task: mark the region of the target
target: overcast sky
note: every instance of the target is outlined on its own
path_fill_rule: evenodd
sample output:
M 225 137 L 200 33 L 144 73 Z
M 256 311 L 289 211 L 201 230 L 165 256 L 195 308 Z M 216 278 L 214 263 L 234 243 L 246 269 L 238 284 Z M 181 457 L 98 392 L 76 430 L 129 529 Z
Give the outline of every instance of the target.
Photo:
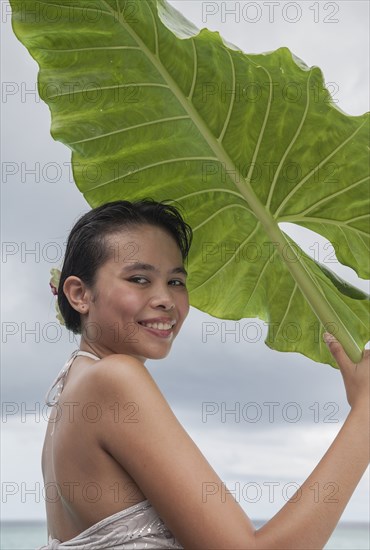
M 2 114 L 2 233 L 3 247 L 2 270 L 2 361 L 1 368 L 3 411 L 2 438 L 2 519 L 45 519 L 40 458 L 47 412 L 43 400 L 47 389 L 77 343 L 55 323 L 54 299 L 49 290 L 49 269 L 61 263 L 66 238 L 73 222 L 90 207 L 73 183 L 69 164 L 70 150 L 51 139 L 49 109 L 36 95 L 37 65 L 12 33 L 8 3 L 1 0 Z M 265 347 L 266 325 L 251 319 L 226 323 L 225 327 L 241 332 L 240 342 L 234 334 L 222 335 L 221 322 L 193 308 L 169 358 L 160 362 L 148 362 L 148 367 L 182 423 L 230 489 L 235 489 L 237 498 L 251 518 L 268 518 L 279 509 L 315 466 L 338 431 L 348 410 L 340 374 L 329 366 L 316 363 L 296 353 L 280 353 Z M 197 26 L 219 31 L 224 38 L 252 54 L 287 46 L 309 66 L 319 65 L 340 109 L 357 116 L 368 110 L 369 78 L 369 38 L 368 34 L 369 6 L 368 1 L 304 2 L 204 2 L 188 0 L 171 0 L 172 4 Z M 366 521 L 369 515 L 368 490 L 369 477 L 366 473 L 343 515 L 343 520 Z M 324 254 L 325 240 L 310 232 L 301 231 L 292 233 L 309 254 L 309 247 L 316 243 L 320 254 Z M 358 280 L 352 270 L 331 264 L 333 269 L 364 290 L 369 290 L 366 282 Z M 217 322 L 218 332 L 206 338 L 204 333 L 209 322 Z M 234 408 L 235 414 L 225 414 Z M 35 494 L 27 493 L 34 487 Z

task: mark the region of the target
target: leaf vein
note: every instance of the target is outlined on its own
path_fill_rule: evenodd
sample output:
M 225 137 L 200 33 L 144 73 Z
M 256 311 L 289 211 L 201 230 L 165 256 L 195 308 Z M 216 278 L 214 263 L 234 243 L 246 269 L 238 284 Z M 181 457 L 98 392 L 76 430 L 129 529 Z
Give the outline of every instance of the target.
M 348 249 L 349 250 L 351 250 L 351 248 L 348 241 L 346 234 L 343 229 L 343 228 L 339 226 L 339 229 L 340 231 L 343 235 L 343 237 L 346 242 Z
M 172 201 L 170 201 L 170 203 L 181 200 L 186 199 L 190 197 L 206 193 L 217 192 L 218 192 L 235 195 L 236 196 L 244 201 L 248 204 L 248 203 L 244 197 L 244 196 L 234 191 L 222 188 L 207 188 L 209 189 L 194 192 L 178 197 Z M 246 209 L 250 211 L 255 215 L 249 208 Z
M 228 205 L 221 208 L 217 210 L 211 215 L 204 219 L 204 221 L 198 225 L 194 227 L 193 228 L 193 233 L 199 229 L 204 225 L 224 211 L 225 211 L 231 208 L 241 208 L 244 210 L 248 210 L 250 209 L 246 209 L 244 205 L 243 205 L 235 203 Z
M 267 124 L 270 113 L 272 102 L 273 92 L 272 79 L 269 71 L 264 68 L 263 69 L 267 74 L 269 81 L 269 96 L 267 105 L 266 112 L 261 128 L 257 143 L 255 149 L 250 167 L 248 173 L 246 177 L 246 181 L 250 183 L 256 164 L 256 160 L 258 156 L 260 148 L 263 138 Z M 256 63 L 252 61 L 252 63 Z
M 273 258 L 277 251 L 276 247 L 274 250 L 270 258 L 268 254 L 268 256 L 264 265 L 257 279 L 252 292 L 251 293 L 246 304 L 245 303 L 245 308 L 247 308 L 259 284 L 260 280 L 261 280 L 269 262 L 271 263 Z
M 134 129 L 146 127 L 160 123 L 168 122 L 176 120 L 180 120 L 189 119 L 189 116 L 185 115 L 185 116 L 172 117 L 160 119 L 139 124 L 131 126 L 117 130 L 104 134 L 69 143 L 69 145 L 73 145 L 92 141 L 106 137 L 129 131 Z
M 319 169 L 355 136 L 361 129 L 367 121 L 364 121 L 352 134 L 339 145 L 324 159 L 303 178 L 288 194 L 282 202 L 276 211 L 274 217 L 277 218 L 280 212 L 284 207 L 285 205 L 291 198 L 300 188 L 311 176 L 317 169 Z
M 351 184 L 345 188 L 338 191 L 321 199 L 312 205 L 307 209 L 306 210 L 299 213 L 299 215 L 305 215 L 315 208 L 328 201 L 328 200 L 332 200 L 335 197 L 352 189 L 358 185 L 364 182 L 370 178 L 370 176 L 361 179 Z
M 192 101 L 193 96 L 195 88 L 197 78 L 198 64 L 198 59 L 196 47 L 194 39 L 191 39 L 191 41 L 193 49 L 193 57 L 194 61 L 193 76 L 191 89 L 188 98 L 189 101 Z
M 284 314 L 274 338 L 276 342 L 276 340 L 281 328 L 283 325 L 285 319 L 291 306 L 293 299 L 295 293 L 297 288 L 297 284 L 296 281 L 292 292 L 290 297 Z
M 59 4 L 53 3 L 52 6 L 60 7 L 61 8 L 70 10 L 71 9 L 77 9 L 85 11 L 83 12 L 103 13 L 112 17 L 114 17 L 114 16 L 111 12 L 103 10 L 99 10 L 94 8 L 89 8 L 85 6 Z M 48 2 L 40 0 L 33 0 L 36 2 L 40 4 L 46 5 L 49 7 L 51 6 L 50 2 Z
M 190 293 L 195 291 L 202 287 L 204 285 L 208 283 L 215 277 L 221 273 L 230 263 L 232 261 L 233 261 L 238 251 L 252 238 L 254 234 L 257 230 L 260 224 L 260 222 L 258 221 L 255 228 L 251 234 L 241 243 L 234 253 L 229 259 L 227 262 L 226 262 L 218 269 L 207 279 L 204 281 L 199 285 L 191 290 Z
M 99 184 L 93 187 L 89 188 L 89 192 L 96 189 L 101 187 L 118 181 L 125 178 L 127 176 L 131 176 L 135 174 L 139 173 L 151 168 L 173 163 L 186 161 L 207 160 L 217 160 L 211 156 L 210 158 L 204 157 L 183 157 L 179 158 L 169 159 L 155 163 L 143 166 L 136 170 L 133 170 L 128 173 L 122 175 L 118 178 L 114 178 L 111 180 L 99 183 Z
M 234 107 L 236 91 L 236 75 L 234 62 L 230 53 L 228 49 L 225 49 L 229 57 L 232 71 L 232 91 L 230 100 L 230 104 L 223 128 L 220 135 L 217 140 L 220 143 L 222 143 L 224 137 L 231 119 L 232 112 Z
M 352 222 L 366 218 L 368 218 L 370 215 L 370 213 L 366 213 L 366 214 L 345 220 L 344 225 L 348 225 L 351 221 Z
M 363 237 L 359 234 L 358 236 L 363 243 L 366 249 L 369 250 L 370 253 L 370 245 L 369 245 L 364 241 Z
M 111 86 L 103 86 L 95 88 L 91 88 L 78 90 L 74 90 L 73 93 L 69 92 L 61 93 L 51 96 L 48 96 L 48 99 L 70 95 L 72 97 L 77 94 L 95 91 L 107 90 L 111 90 L 121 88 L 126 88 L 149 87 L 155 87 L 170 88 L 166 84 L 154 83 L 132 83 L 130 84 L 122 84 Z
M 154 15 L 151 8 L 149 3 L 146 3 L 146 4 L 151 15 L 152 20 L 153 22 L 153 26 L 155 41 L 155 54 L 158 59 L 160 59 L 159 52 L 159 43 L 158 30 Z
M 287 222 L 301 222 L 303 223 L 307 221 L 320 224 L 321 222 L 324 226 L 327 224 L 338 226 L 345 226 L 345 227 L 368 237 L 368 233 L 365 232 L 357 228 L 355 228 L 345 223 L 338 220 L 333 220 L 325 218 L 311 217 L 306 217 L 302 218 L 299 216 L 288 216 L 280 219 L 278 223 Z
M 141 51 L 139 47 L 133 46 L 103 46 L 101 47 L 76 48 L 68 49 L 59 49 L 41 48 L 37 48 L 41 51 L 47 51 L 55 53 L 60 53 L 60 52 L 64 53 L 86 51 L 97 51 L 101 50 L 105 51 L 114 50 L 136 50 Z
M 295 133 L 284 153 L 282 157 L 275 173 L 273 181 L 270 188 L 269 195 L 267 200 L 266 207 L 270 209 L 274 191 L 276 184 L 284 163 L 293 146 L 301 133 L 304 124 L 307 117 L 308 110 L 310 105 L 310 98 L 309 87 L 310 79 L 313 71 L 311 71 L 307 80 L 306 93 L 306 102 L 304 111 L 302 115 L 301 120 Z M 278 215 L 279 209 L 276 215 Z
M 329 293 L 329 291 L 333 292 L 337 295 L 337 294 L 334 289 L 335 288 L 332 282 L 323 274 L 317 275 L 319 274 L 314 274 L 315 279 L 319 279 L 318 285 L 326 285 L 329 289 L 327 293 Z M 361 319 L 356 313 L 346 302 L 343 298 L 341 293 L 339 291 L 337 297 L 340 299 L 342 304 L 349 310 L 351 318 L 354 314 L 355 315 L 359 321 L 365 328 L 367 330 L 368 328 Z M 324 293 L 326 297 L 327 295 L 328 294 Z M 330 303 L 328 299 L 327 298 L 328 303 Z

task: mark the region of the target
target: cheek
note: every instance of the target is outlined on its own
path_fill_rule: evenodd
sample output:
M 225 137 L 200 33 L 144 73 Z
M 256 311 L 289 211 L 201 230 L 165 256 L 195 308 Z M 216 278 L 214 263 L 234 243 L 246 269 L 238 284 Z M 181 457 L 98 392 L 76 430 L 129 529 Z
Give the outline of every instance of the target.
M 190 307 L 189 302 L 189 298 L 187 293 L 184 297 L 181 307 L 181 313 L 184 319 L 186 318 L 189 312 Z
M 123 307 L 125 307 L 129 309 L 135 307 L 139 304 L 143 302 L 143 296 L 139 295 L 135 293 L 124 291 L 122 291 L 116 294 L 115 301 L 118 303 Z

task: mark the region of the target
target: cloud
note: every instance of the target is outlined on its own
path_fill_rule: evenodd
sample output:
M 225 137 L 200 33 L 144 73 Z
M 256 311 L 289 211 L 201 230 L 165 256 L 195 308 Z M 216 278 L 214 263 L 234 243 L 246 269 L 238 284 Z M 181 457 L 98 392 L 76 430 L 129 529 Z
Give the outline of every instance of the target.
M 248 426 L 239 424 L 236 431 L 230 431 L 228 424 L 210 427 L 195 421 L 186 409 L 178 415 L 187 431 L 228 489 L 234 492 L 235 497 L 248 515 L 255 519 L 265 519 L 270 517 L 280 509 L 299 487 L 325 452 L 340 426 L 324 424 L 304 428 L 300 425 L 270 426 L 268 430 L 251 433 Z M 39 415 L 31 414 L 24 409 L 21 414 L 8 417 L 2 428 L 2 520 L 17 519 L 45 519 L 45 500 L 48 495 L 44 492 L 41 471 L 41 452 L 46 425 L 47 413 L 41 411 Z M 369 477 L 367 472 L 356 490 L 342 518 L 349 521 L 366 521 L 369 513 L 369 504 L 366 497 L 368 489 Z M 328 497 L 333 487 L 320 488 L 322 495 Z M 204 498 L 215 489 L 204 484 Z M 221 486 L 219 490 L 226 490 Z
M 199 28 L 206 27 L 214 31 L 218 30 L 225 39 L 231 42 L 247 53 L 259 53 L 272 51 L 281 47 L 287 47 L 309 66 L 318 66 L 322 69 L 326 82 L 332 84 L 328 87 L 342 110 L 354 116 L 368 111 L 368 92 L 369 36 L 368 32 L 369 6 L 368 2 L 342 0 L 338 2 L 318 3 L 305 1 L 293 2 L 250 2 L 246 0 L 225 2 L 220 0 L 205 1 L 189 0 L 170 0 L 170 2 Z
M 3 237 L 7 244 L 7 261 L 2 264 L 4 288 L 2 328 L 7 330 L 2 359 L 2 396 L 9 416 L 2 427 L 3 481 L 16 484 L 1 487 L 16 493 L 3 500 L 3 518 L 44 518 L 44 502 L 23 491 L 37 482 L 42 485 L 40 458 L 45 425 L 41 414 L 40 422 L 32 420 L 31 408 L 42 411 L 45 392 L 69 355 L 79 345 L 62 330 L 58 340 L 52 331 L 55 322 L 54 301 L 48 287 L 53 242 L 62 248 L 69 230 L 77 218 L 90 208 L 73 182 L 69 165 L 70 150 L 50 138 L 50 112 L 34 93 L 38 67 L 12 33 L 9 17 L 2 24 L 3 81 L 6 85 L 2 107 L 4 142 L 2 146 L 2 198 L 7 207 L 2 211 Z M 170 356 L 165 361 L 148 363 L 151 372 L 179 418 L 224 481 L 243 484 L 253 482 L 260 483 L 263 497 L 256 503 L 241 501 L 254 517 L 270 517 L 284 501 L 283 486 L 290 481 L 302 481 L 324 452 L 348 410 L 340 374 L 330 367 L 314 363 L 296 353 L 284 354 L 270 350 L 263 342 L 267 330 L 263 323 L 249 319 L 225 324 L 193 308 Z M 293 11 L 284 15 L 282 2 L 277 6 L 273 22 L 269 20 L 268 2 L 263 3 L 261 19 L 253 23 L 253 7 L 237 23 L 235 16 L 227 15 L 222 19 L 221 4 L 234 4 L 240 11 L 246 2 L 203 2 L 188 0 L 171 0 L 172 4 L 200 28 L 207 26 L 248 52 L 270 51 L 286 45 L 308 64 L 322 67 L 326 81 L 336 84 L 332 88 L 341 108 L 352 115 L 367 111 L 368 32 L 367 27 L 369 5 L 365 2 L 328 2 L 327 6 L 339 6 L 338 15 L 319 3 L 300 2 L 302 17 L 295 24 Z M 343 519 L 366 520 L 368 516 L 367 474 L 361 482 L 344 514 Z M 262 483 L 276 480 L 279 499 L 269 502 L 269 487 Z M 250 339 L 237 336 L 249 322 Z M 260 328 L 258 342 L 250 342 L 256 323 Z M 217 323 L 217 333 L 207 333 L 207 324 Z M 206 6 L 220 9 L 211 16 Z M 302 415 L 295 423 L 291 420 L 301 411 Z M 312 245 L 311 236 L 306 238 L 306 245 Z M 324 22 L 329 17 L 339 22 Z

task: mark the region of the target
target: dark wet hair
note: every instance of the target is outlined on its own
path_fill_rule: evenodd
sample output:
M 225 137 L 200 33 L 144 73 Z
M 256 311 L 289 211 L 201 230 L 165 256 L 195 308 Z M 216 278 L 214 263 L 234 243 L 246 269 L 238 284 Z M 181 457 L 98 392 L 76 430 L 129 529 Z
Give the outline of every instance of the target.
M 69 234 L 58 290 L 58 304 L 67 328 L 77 334 L 81 334 L 81 323 L 80 314 L 70 304 L 63 291 L 64 282 L 70 276 L 77 276 L 89 287 L 94 286 L 97 269 L 112 256 L 112 249 L 106 245 L 106 237 L 116 233 L 126 228 L 143 225 L 152 225 L 160 227 L 173 237 L 177 244 L 185 261 L 188 255 L 192 240 L 192 231 L 190 227 L 184 220 L 177 208 L 171 205 L 149 199 L 145 199 L 134 202 L 124 201 L 117 201 L 108 203 L 91 210 L 80 218 L 76 223 Z

